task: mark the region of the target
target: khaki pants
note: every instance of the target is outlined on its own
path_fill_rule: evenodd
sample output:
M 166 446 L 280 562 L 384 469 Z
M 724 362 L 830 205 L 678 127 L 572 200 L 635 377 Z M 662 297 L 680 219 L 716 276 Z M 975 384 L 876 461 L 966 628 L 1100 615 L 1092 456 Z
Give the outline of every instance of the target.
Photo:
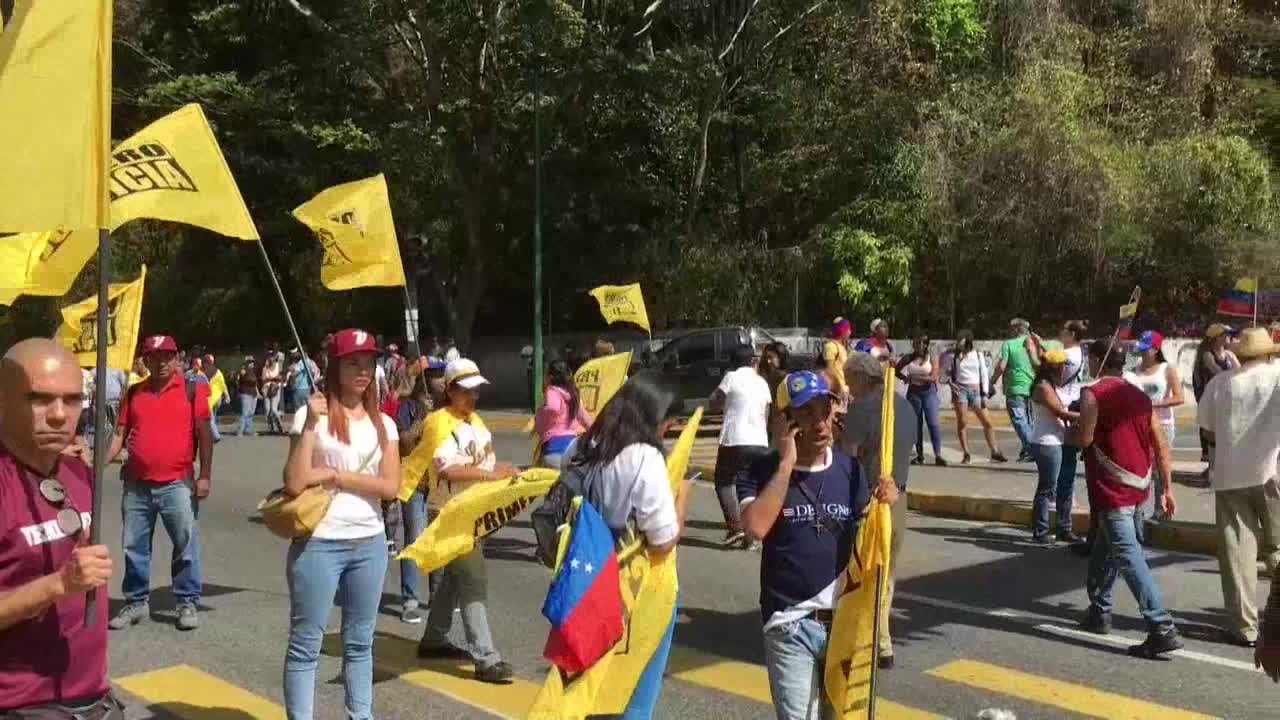
M 878 655 L 882 657 L 894 655 L 889 627 L 889 619 L 896 582 L 896 562 L 899 555 L 905 534 L 907 517 L 907 499 L 906 490 L 901 490 L 897 501 L 891 510 L 892 524 L 890 547 L 890 558 L 886 604 L 879 618 L 879 634 Z
M 1228 631 L 1244 639 L 1256 640 L 1258 628 L 1257 597 L 1257 564 L 1260 540 L 1262 554 L 1269 572 L 1274 573 L 1280 561 L 1280 485 L 1273 479 L 1262 486 L 1215 492 L 1216 520 L 1219 536 L 1218 556 L 1225 609 L 1229 620 Z

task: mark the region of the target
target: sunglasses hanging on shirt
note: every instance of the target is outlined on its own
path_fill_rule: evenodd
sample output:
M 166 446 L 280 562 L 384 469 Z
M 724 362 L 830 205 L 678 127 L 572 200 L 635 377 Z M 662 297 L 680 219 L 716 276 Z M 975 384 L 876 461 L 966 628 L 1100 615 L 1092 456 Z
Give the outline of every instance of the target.
M 56 522 L 60 530 L 67 536 L 72 536 L 84 530 L 82 515 L 68 497 L 64 486 L 58 479 L 46 478 L 39 481 L 38 488 L 41 496 L 52 505 L 60 508 L 56 516 Z

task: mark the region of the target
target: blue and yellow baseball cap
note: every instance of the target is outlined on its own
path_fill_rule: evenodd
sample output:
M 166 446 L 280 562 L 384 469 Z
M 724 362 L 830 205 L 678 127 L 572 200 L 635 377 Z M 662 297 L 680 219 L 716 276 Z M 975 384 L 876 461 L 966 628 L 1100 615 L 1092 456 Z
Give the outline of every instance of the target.
M 777 396 L 777 405 L 793 408 L 798 408 L 820 396 L 834 397 L 826 380 L 822 375 L 811 371 L 798 371 L 788 374 L 778 389 Z

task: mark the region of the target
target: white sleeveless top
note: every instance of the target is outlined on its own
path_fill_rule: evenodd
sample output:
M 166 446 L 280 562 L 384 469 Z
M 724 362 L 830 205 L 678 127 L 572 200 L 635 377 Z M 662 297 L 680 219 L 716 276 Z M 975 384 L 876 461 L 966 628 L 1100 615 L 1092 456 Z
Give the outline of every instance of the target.
M 1142 390 L 1153 403 L 1167 399 L 1169 394 L 1168 380 L 1166 375 L 1167 363 L 1161 363 L 1154 366 L 1152 374 L 1142 374 L 1135 371 L 1124 372 L 1124 379 Z M 1173 409 L 1169 407 L 1155 408 L 1153 413 L 1164 424 L 1174 424 Z
M 1031 438 L 1032 443 L 1043 445 L 1060 446 L 1064 444 L 1065 436 L 1065 425 L 1049 408 L 1038 402 L 1034 402 L 1033 423 Z M 1061 388 L 1055 388 L 1061 403 L 1063 401 Z
M 925 359 L 923 363 L 918 362 L 914 360 L 903 367 L 903 372 L 910 384 L 917 385 L 927 385 L 932 383 L 932 364 L 931 359 Z

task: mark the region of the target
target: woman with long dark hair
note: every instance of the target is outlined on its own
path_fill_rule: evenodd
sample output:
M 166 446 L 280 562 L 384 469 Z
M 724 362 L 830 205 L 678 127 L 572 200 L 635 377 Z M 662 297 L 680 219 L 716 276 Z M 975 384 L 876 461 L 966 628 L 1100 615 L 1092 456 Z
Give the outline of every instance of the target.
M 984 354 L 975 348 L 973 334 L 970 330 L 961 330 L 957 335 L 955 346 L 948 356 L 948 369 L 946 373 L 950 386 L 959 440 L 963 454 L 961 463 L 970 464 L 971 457 L 966 430 L 966 408 L 976 416 L 982 427 L 992 462 L 1003 463 L 1008 460 L 998 448 L 992 423 L 986 410 L 986 400 L 990 391 L 991 369 Z
M 313 716 L 317 659 L 335 595 L 342 597 L 343 680 L 348 718 L 364 720 L 372 716 L 372 641 L 387 563 L 380 500 L 395 498 L 401 477 L 395 421 L 380 412 L 373 382 L 375 346 L 372 334 L 351 328 L 337 333 L 329 348 L 330 368 L 322 393 L 313 394 L 295 416 L 284 478 L 286 494 L 297 496 L 309 487 L 322 486 L 332 497 L 324 517 L 310 536 L 293 541 L 288 552 L 286 568 L 292 617 L 282 682 L 288 720 L 307 720 Z
M 1078 457 L 1075 449 L 1066 444 L 1066 424 L 1079 418 L 1079 413 L 1069 410 L 1061 395 L 1065 378 L 1063 370 L 1067 360 L 1064 350 L 1052 349 L 1041 354 L 1032 389 L 1033 423 L 1030 448 L 1038 473 L 1038 484 L 1033 503 L 1032 526 L 1032 543 L 1049 545 L 1054 541 L 1049 534 L 1049 498 L 1055 498 L 1057 517 L 1057 540 L 1075 544 L 1079 539 L 1073 534 L 1071 523 L 1075 477 Z
M 544 382 L 544 402 L 535 415 L 534 432 L 539 438 L 539 463 L 543 468 L 560 469 L 563 454 L 575 438 L 591 425 L 591 417 L 582 407 L 571 369 L 567 361 L 556 359 L 548 365 Z
M 1228 345 L 1235 330 L 1229 326 L 1215 322 L 1206 329 L 1205 336 L 1197 348 L 1193 376 L 1193 393 L 1198 403 L 1209 381 L 1219 373 L 1240 366 L 1238 358 L 1228 349 Z M 1204 430 L 1200 428 L 1200 438 L 1202 453 L 1201 461 L 1209 464 L 1203 472 L 1202 479 L 1207 483 L 1212 465 L 1212 443 Z
M 665 555 L 675 548 L 683 531 L 690 493 L 690 484 L 686 479 L 677 495 L 672 494 L 666 468 L 662 438 L 675 420 L 681 406 L 675 391 L 654 372 L 642 372 L 629 380 L 601 411 L 590 429 L 571 446 L 568 456 L 573 467 L 597 477 L 587 494 L 617 537 L 633 529 L 642 535 L 651 560 Z M 649 661 L 621 717 L 629 719 L 651 718 L 658 699 L 675 623 L 674 610 L 662 642 Z
M 908 384 L 906 396 L 917 416 L 916 452 L 913 464 L 923 464 L 923 430 L 927 424 L 934 456 L 934 465 L 946 467 L 947 463 L 942 456 L 941 435 L 939 424 L 940 401 L 937 387 L 940 373 L 940 363 L 930 350 L 930 342 L 927 336 L 917 333 L 913 341 L 913 352 L 899 360 L 896 367 L 897 376 Z

